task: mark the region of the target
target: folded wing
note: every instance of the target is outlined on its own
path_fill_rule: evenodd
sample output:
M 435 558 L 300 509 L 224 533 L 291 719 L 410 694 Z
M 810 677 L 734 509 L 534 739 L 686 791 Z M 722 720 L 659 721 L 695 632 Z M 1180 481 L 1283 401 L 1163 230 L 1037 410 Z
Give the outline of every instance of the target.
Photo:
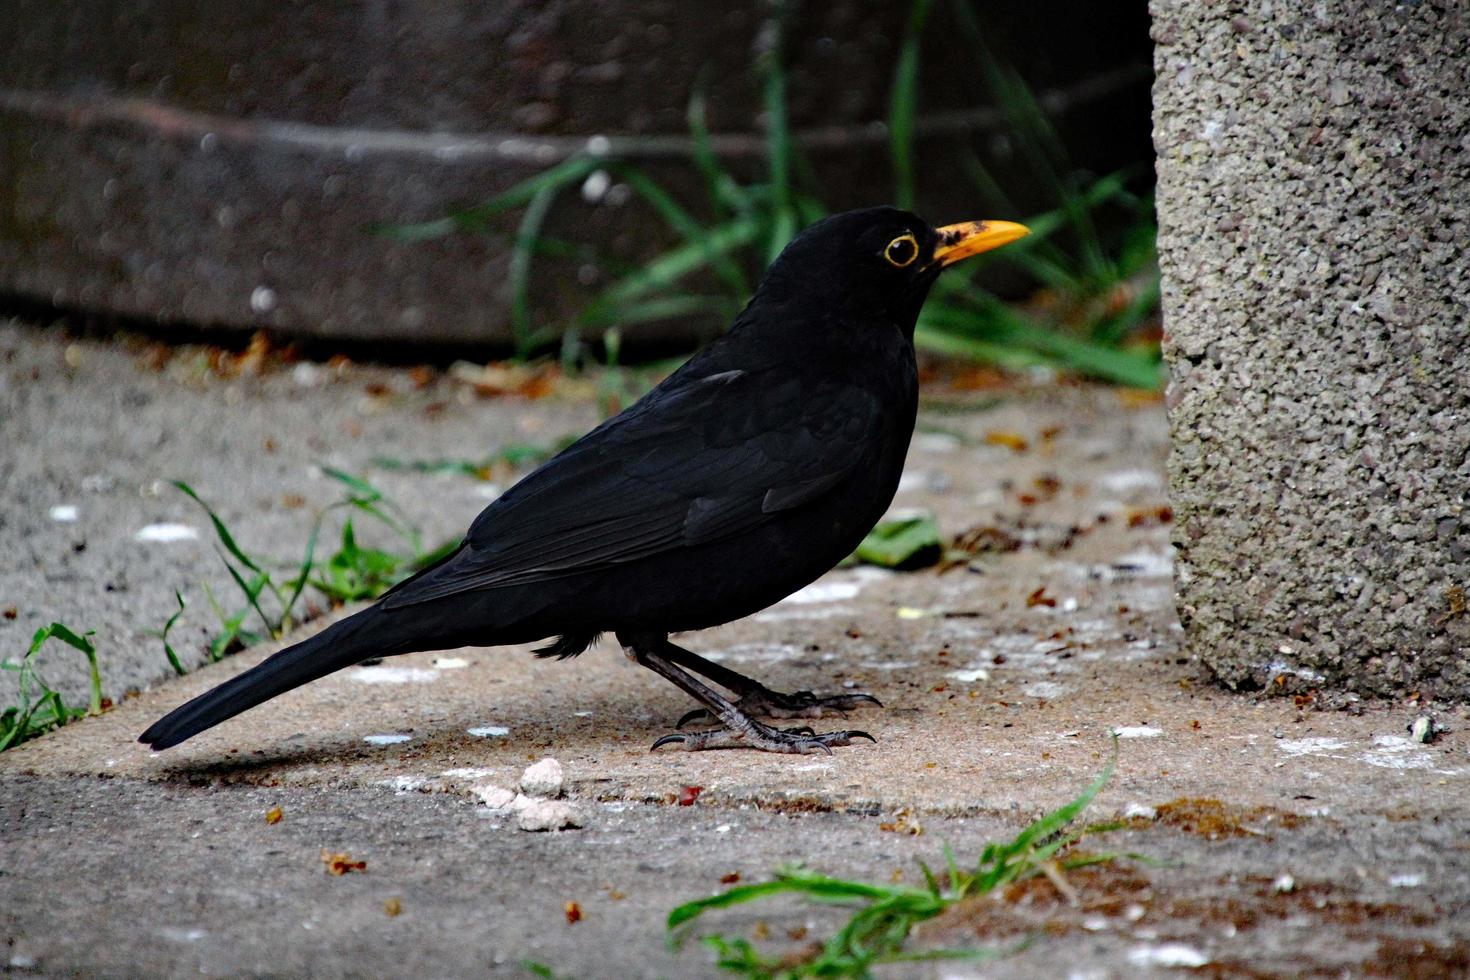
M 729 371 L 700 378 L 672 378 L 628 412 L 602 425 L 520 482 L 478 516 L 460 549 L 444 562 L 397 586 L 384 597 L 384 607 L 406 606 L 468 591 L 538 582 L 626 563 L 671 549 L 697 546 L 751 530 L 782 512 L 815 502 L 857 474 L 875 427 L 881 424 L 879 400 L 862 389 L 834 382 L 804 382 L 785 373 Z

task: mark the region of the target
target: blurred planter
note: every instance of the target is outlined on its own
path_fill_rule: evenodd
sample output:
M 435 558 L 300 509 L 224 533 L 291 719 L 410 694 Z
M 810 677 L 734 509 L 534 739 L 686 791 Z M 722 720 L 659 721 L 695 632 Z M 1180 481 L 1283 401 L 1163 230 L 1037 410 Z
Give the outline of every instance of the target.
M 734 170 L 755 173 L 761 165 L 760 92 L 752 67 L 768 8 L 646 0 L 425 4 L 326 2 L 303 7 L 251 0 L 229 5 L 163 1 L 62 5 L 51 0 L 10 0 L 0 40 L 0 292 L 58 306 L 147 319 L 345 339 L 498 344 L 508 339 L 505 237 L 463 236 L 402 245 L 364 231 L 370 223 L 419 221 L 489 196 L 604 137 L 619 154 L 697 201 L 699 184 L 687 162 L 685 111 L 690 90 L 702 79 L 720 153 Z M 882 120 L 908 5 L 858 1 L 800 5 L 792 15 L 786 41 L 790 118 L 834 208 L 887 201 L 892 187 Z M 1002 50 L 1040 93 L 1057 95 L 1058 123 L 1078 163 L 1099 171 L 1148 157 L 1148 46 L 1144 10 L 1037 3 L 1020 10 L 982 11 Z M 939 220 L 975 216 L 974 193 L 956 170 L 960 153 L 975 145 L 993 162 L 1004 146 L 995 111 L 983 105 L 972 53 L 945 41 L 954 26 L 940 1 L 924 35 L 920 208 Z M 633 205 L 590 204 L 570 193 L 559 200 L 545 231 L 634 260 L 670 243 L 660 224 Z M 535 306 L 548 323 L 577 308 L 601 274 L 593 262 L 542 263 L 533 286 Z M 673 320 L 638 328 L 645 339 L 691 340 L 695 326 Z M 1027 208 L 1046 204 L 1040 192 L 1017 182 L 1015 197 Z

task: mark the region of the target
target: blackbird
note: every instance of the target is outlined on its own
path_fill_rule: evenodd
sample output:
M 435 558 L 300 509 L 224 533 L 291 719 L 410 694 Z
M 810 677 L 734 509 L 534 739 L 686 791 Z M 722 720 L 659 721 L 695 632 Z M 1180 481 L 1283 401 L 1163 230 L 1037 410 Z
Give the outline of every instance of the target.
M 536 651 L 541 657 L 574 658 L 611 631 L 630 658 L 675 684 L 702 705 L 653 744 L 691 750 L 738 747 L 790 753 L 826 752 L 869 734 L 858 731 L 815 732 L 809 727 L 784 729 L 753 718 L 819 718 L 878 701 L 867 694 L 783 694 L 669 642 L 669 633 L 709 628 L 755 613 L 810 583 L 851 553 L 887 509 L 896 491 L 914 425 L 918 390 L 913 336 L 919 311 L 942 268 L 1020 238 L 1028 229 L 1006 221 L 973 221 L 936 228 L 907 211 L 884 207 L 845 212 L 814 223 L 793 239 L 766 272 L 754 296 L 732 326 L 631 407 L 600 425 L 515 485 L 481 512 L 454 553 L 387 591 L 378 601 L 172 711 L 141 734 L 140 741 L 160 751 L 297 686 L 367 659 L 422 651 L 554 640 Z M 697 716 L 720 723 L 712 730 L 682 731 Z

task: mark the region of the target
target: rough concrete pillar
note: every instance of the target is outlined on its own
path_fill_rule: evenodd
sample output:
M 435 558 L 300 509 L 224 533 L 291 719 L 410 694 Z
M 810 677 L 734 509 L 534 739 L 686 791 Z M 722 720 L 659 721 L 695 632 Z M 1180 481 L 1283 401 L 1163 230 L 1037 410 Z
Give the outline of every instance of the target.
M 1411 3 L 1154 0 L 1155 135 L 1169 389 L 1178 599 L 1191 647 L 1227 684 L 1288 692 L 1309 689 L 1470 699 L 1470 254 L 1470 7 L 1460 0 Z

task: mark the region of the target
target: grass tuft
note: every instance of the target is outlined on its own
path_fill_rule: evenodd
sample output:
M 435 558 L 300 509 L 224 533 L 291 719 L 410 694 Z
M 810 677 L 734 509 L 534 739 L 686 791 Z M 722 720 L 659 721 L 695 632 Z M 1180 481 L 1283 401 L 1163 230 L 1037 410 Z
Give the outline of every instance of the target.
M 1100 775 L 1074 799 L 1034 821 L 1009 841 L 987 844 L 972 868 L 960 868 L 950 848 L 944 849 L 945 869 L 940 875 L 921 862 L 925 887 L 869 883 L 835 878 L 801 867 L 785 867 L 770 881 L 732 887 L 725 892 L 678 906 L 667 917 L 671 948 L 678 948 L 688 939 L 694 921 L 707 913 L 781 895 L 794 895 L 811 902 L 842 905 L 855 909 L 845 924 L 808 953 L 777 958 L 762 952 L 748 940 L 716 933 L 704 936 L 702 942 L 714 951 L 719 968 L 755 980 L 796 980 L 809 977 L 869 977 L 873 968 L 886 963 L 925 960 L 987 960 L 1010 954 L 1025 946 L 911 950 L 906 945 L 914 927 L 964 900 L 998 891 L 1013 883 L 1041 875 L 1058 879 L 1067 870 L 1117 859 L 1117 854 L 1068 854 L 1072 847 L 1094 828 L 1070 829 L 1111 777 L 1117 760 L 1118 746 L 1114 736 L 1112 754 Z
M 242 605 L 228 610 L 206 585 L 203 590 L 219 624 L 207 643 L 209 658 L 213 662 L 245 646 L 284 635 L 301 621 L 300 610 L 308 585 L 334 603 L 344 603 L 376 597 L 412 573 L 435 562 L 457 546 L 457 540 L 425 551 L 420 530 L 398 506 L 365 478 L 325 466 L 322 473 L 343 486 L 343 496 L 317 514 L 299 558 L 284 562 L 262 559 L 243 548 L 224 521 L 187 482 L 173 480 L 173 485 L 203 508 L 214 529 L 220 558 L 239 594 Z M 391 531 L 405 548 L 391 551 L 366 547 L 359 542 L 354 517 L 368 520 Z M 181 592 L 175 591 L 178 608 L 156 635 L 162 640 L 166 659 L 178 674 L 186 672 L 168 637 L 187 609 Z M 324 559 L 318 558 L 318 543 L 325 520 L 339 510 L 345 512 L 337 549 Z M 260 632 L 246 626 L 251 620 L 259 621 Z
M 0 713 L 0 752 L 87 715 L 100 714 L 104 708 L 96 650 L 90 638 L 96 634 L 91 631 L 79 635 L 63 624 L 54 622 L 37 630 L 26 654 L 17 662 L 7 658 L 0 662 L 0 669 L 17 674 L 18 690 L 16 703 Z M 42 647 L 53 638 L 84 654 L 90 667 L 89 705 L 85 708 L 67 705 L 60 693 L 45 683 L 34 661 Z
M 510 260 L 511 317 L 517 357 L 580 349 L 569 337 L 601 334 L 647 322 L 690 317 L 727 323 L 749 298 L 751 285 L 800 228 L 828 213 L 818 194 L 822 184 L 791 132 L 787 110 L 790 81 L 783 64 L 786 5 L 777 2 L 763 23 L 753 67 L 762 92 L 766 164 L 758 178 L 745 183 L 725 168 L 713 149 L 703 87 L 697 85 L 689 100 L 690 166 L 701 179 L 703 222 L 660 183 L 629 161 L 587 154 L 570 158 L 484 202 L 431 222 L 378 229 L 404 242 L 463 232 L 500 235 L 495 219 L 523 208 Z M 1053 203 L 1039 214 L 1020 217 L 1034 233 L 1018 243 L 971 262 L 940 279 L 920 319 L 915 339 L 921 350 L 995 364 L 1008 369 L 1052 368 L 1129 386 L 1157 388 L 1162 379 L 1157 343 L 1142 330 L 1157 317 L 1159 295 L 1152 202 L 1127 189 L 1136 174 L 1122 173 L 1087 179 L 1072 166 L 1046 113 L 1019 75 L 991 53 L 971 5 L 956 0 L 950 4 L 958 29 L 944 44 L 962 43 L 974 52 L 981 97 L 1001 108 L 1011 146 Z M 540 235 L 556 197 L 600 170 L 626 187 L 678 241 L 631 269 L 622 260 Z M 891 80 L 887 123 L 895 202 L 911 208 L 916 198 L 919 80 L 925 30 L 934 0 L 913 0 Z M 532 267 L 538 256 L 574 254 L 594 257 L 614 275 L 560 331 L 532 323 L 529 295 Z M 964 175 L 988 214 L 1019 215 L 977 154 L 971 153 Z M 978 278 L 990 267 L 1005 269 L 1030 295 L 1023 304 L 1006 303 L 979 284 Z M 1125 225 L 1119 234 L 1099 231 L 1102 212 Z

